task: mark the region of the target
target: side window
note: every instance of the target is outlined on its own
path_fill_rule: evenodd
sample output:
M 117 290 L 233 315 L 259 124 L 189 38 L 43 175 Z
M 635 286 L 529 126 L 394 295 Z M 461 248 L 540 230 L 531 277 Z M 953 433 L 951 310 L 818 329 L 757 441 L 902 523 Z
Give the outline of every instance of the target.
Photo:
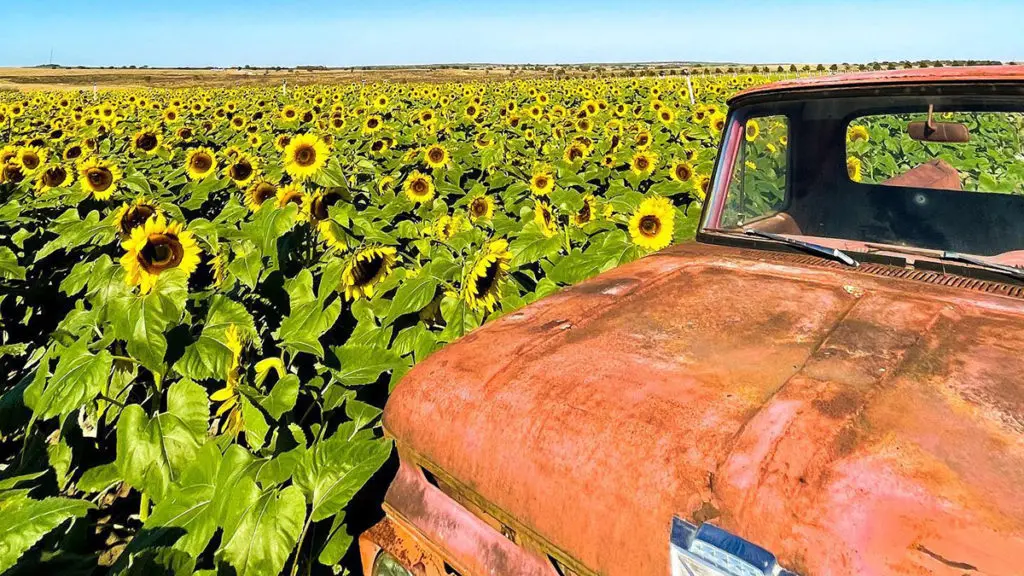
M 741 226 L 747 223 L 779 212 L 784 207 L 787 185 L 787 150 L 789 131 L 789 124 L 786 116 L 775 115 L 747 118 L 744 128 L 744 137 L 739 147 L 730 180 L 720 226 L 728 228 Z
M 945 111 L 934 113 L 929 126 L 927 113 L 874 115 L 855 118 L 847 127 L 847 168 L 852 181 L 879 185 L 1010 194 L 1024 194 L 1024 112 L 995 112 Z

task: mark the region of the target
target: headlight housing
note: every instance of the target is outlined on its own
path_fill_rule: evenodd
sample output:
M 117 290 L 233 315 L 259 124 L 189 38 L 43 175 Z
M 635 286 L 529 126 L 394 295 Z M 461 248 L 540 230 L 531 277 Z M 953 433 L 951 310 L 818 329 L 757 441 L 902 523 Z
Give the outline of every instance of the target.
M 411 572 L 402 566 L 400 562 L 393 556 L 387 552 L 382 550 L 375 559 L 372 570 L 372 576 L 413 576 Z

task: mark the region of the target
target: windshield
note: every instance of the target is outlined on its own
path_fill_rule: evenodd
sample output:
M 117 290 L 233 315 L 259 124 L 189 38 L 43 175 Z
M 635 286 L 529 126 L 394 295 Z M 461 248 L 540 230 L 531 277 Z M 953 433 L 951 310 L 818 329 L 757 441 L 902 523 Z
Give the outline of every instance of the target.
M 703 227 L 704 231 L 752 229 L 815 241 L 853 251 L 867 250 L 870 245 L 887 245 L 978 255 L 1019 265 L 1024 258 L 1024 114 L 1019 100 L 957 96 L 902 96 L 822 98 L 741 108 L 732 112 Z

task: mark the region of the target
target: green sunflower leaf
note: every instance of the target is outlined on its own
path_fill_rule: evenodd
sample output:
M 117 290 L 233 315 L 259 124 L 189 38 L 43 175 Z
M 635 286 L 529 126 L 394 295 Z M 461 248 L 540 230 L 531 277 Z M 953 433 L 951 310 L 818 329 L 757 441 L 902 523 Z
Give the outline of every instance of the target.
M 168 345 L 164 332 L 178 322 L 182 316 L 187 295 L 187 276 L 178 269 L 173 269 L 160 274 L 151 292 L 143 297 L 134 293 L 114 298 L 111 303 L 112 319 L 116 335 L 126 341 L 129 354 L 153 371 L 162 372 L 163 362 Z
M 30 499 L 25 491 L 0 492 L 0 515 L 5 519 L 0 525 L 0 572 L 4 572 L 13 567 L 21 556 L 45 535 L 58 527 L 69 519 L 82 517 L 95 506 L 87 501 L 67 498 L 48 498 L 41 500 Z
M 340 368 L 331 370 L 337 383 L 349 386 L 369 384 L 377 381 L 381 374 L 390 370 L 397 370 L 407 368 L 410 362 L 391 350 L 377 346 L 351 345 L 331 348 L 340 364 Z
M 185 377 L 195 380 L 212 379 L 226 379 L 233 352 L 228 348 L 226 332 L 231 325 L 236 326 L 242 339 L 252 341 L 256 336 L 256 330 L 253 318 L 243 305 L 223 295 L 215 295 L 212 300 L 202 332 L 198 339 L 186 348 L 183 355 L 174 365 L 174 369 Z
M 0 247 L 0 278 L 20 280 L 25 280 L 26 276 L 26 268 L 18 265 L 17 257 L 11 249 L 6 247 Z
M 335 298 L 329 303 L 322 305 L 313 292 L 313 274 L 307 269 L 303 269 L 298 276 L 285 283 L 285 289 L 290 297 L 290 314 L 282 320 L 278 335 L 284 346 L 294 352 L 306 352 L 322 358 L 324 351 L 319 339 L 337 320 L 341 311 L 341 298 Z
M 91 334 L 81 338 L 60 354 L 58 363 L 53 374 L 47 381 L 38 400 L 34 405 L 34 418 L 43 420 L 59 416 L 65 416 L 76 411 L 86 403 L 94 399 L 105 387 L 109 380 L 113 359 L 109 352 L 104 350 L 96 354 L 90 353 L 88 347 L 91 340 Z
M 341 511 L 358 491 L 384 463 L 391 454 L 392 445 L 390 441 L 373 438 L 367 432 L 355 433 L 353 426 L 343 426 L 331 437 L 315 444 L 307 452 L 303 461 L 293 475 L 293 482 L 305 495 L 311 506 L 311 520 L 315 522 L 331 517 Z M 346 429 L 353 431 L 346 434 Z
M 160 501 L 166 496 L 172 484 L 179 479 L 184 471 L 194 460 L 205 436 L 209 409 L 209 403 L 205 389 L 197 384 L 188 380 L 180 380 L 167 388 L 167 411 L 150 418 L 141 406 L 134 404 L 128 405 L 123 411 L 117 429 L 117 455 L 116 462 L 121 475 L 128 484 Z
M 414 278 L 405 280 L 399 287 L 391 303 L 390 309 L 385 320 L 386 324 L 392 322 L 401 315 L 419 311 L 432 301 L 439 284 L 435 278 L 425 275 L 421 275 Z
M 296 544 L 306 517 L 306 504 L 301 491 L 295 485 L 280 490 L 272 489 L 261 492 L 254 481 L 243 477 L 234 490 L 234 507 L 240 512 L 224 525 L 224 538 L 216 556 L 234 567 L 237 576 L 275 576 L 283 570 L 286 561 Z

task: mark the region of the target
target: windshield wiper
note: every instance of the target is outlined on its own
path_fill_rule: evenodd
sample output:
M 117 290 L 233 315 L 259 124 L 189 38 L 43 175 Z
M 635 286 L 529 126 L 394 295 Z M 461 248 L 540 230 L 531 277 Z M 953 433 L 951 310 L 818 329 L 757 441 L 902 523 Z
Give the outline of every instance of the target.
M 762 238 L 782 243 L 802 249 L 828 258 L 842 263 L 852 267 L 859 267 L 859 263 L 841 250 L 801 240 L 791 238 L 781 235 L 762 231 L 751 228 L 747 228 L 743 232 L 744 235 Z M 708 232 L 735 235 L 741 234 L 736 230 L 716 229 L 708 228 L 703 231 Z
M 969 264 L 983 268 L 990 271 L 1004 274 L 1016 279 L 1024 280 L 1024 270 L 1012 266 L 988 262 L 980 258 L 974 256 L 953 252 L 943 251 L 939 257 L 942 260 L 960 262 Z
M 1015 279 L 1024 280 L 1024 269 L 1012 266 L 990 262 L 976 256 L 955 252 L 882 244 L 873 244 L 869 243 L 866 245 L 874 250 L 896 252 L 936 259 L 942 261 L 966 263 L 990 271 L 1006 275 Z
M 841 250 L 805 241 L 791 238 L 782 235 L 766 232 L 751 228 L 743 230 L 746 235 L 764 238 L 787 244 L 796 247 L 801 248 L 816 254 L 825 256 L 845 264 L 852 267 L 859 267 L 859 263 Z

